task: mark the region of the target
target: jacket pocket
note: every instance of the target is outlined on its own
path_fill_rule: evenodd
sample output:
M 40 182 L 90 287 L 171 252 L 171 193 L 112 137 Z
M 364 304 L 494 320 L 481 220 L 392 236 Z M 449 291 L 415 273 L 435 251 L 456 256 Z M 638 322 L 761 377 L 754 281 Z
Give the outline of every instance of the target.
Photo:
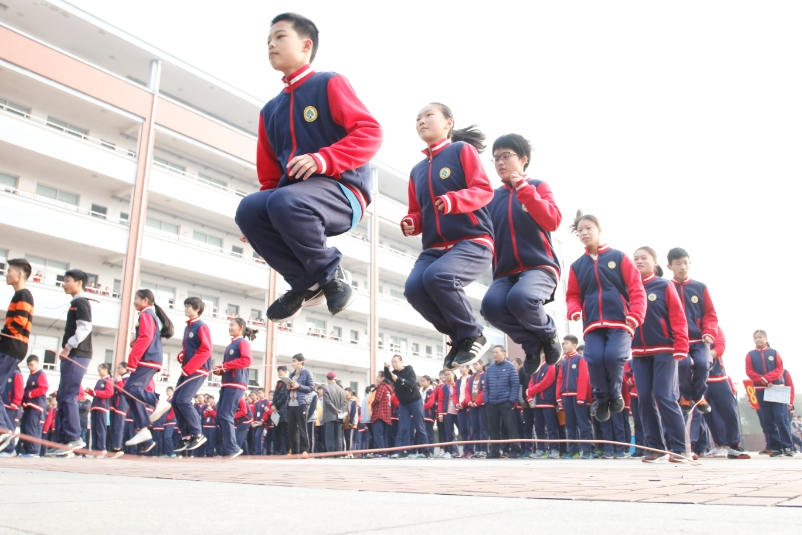
M 473 225 L 477 225 L 478 223 L 478 219 L 474 214 L 473 212 L 468 212 L 467 214 L 470 220 Z
M 667 338 L 669 337 L 666 323 L 664 319 L 660 317 L 660 321 L 664 336 Z

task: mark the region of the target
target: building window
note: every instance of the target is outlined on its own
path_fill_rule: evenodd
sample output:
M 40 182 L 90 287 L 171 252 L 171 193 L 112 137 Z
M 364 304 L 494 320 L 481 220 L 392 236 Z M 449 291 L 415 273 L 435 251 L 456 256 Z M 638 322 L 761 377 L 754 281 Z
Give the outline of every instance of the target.
M 104 358 L 104 362 L 110 365 L 113 365 L 114 359 L 114 351 L 110 349 L 106 349 L 105 352 Z
M 330 338 L 338 341 L 342 341 L 342 331 L 341 327 L 335 326 L 334 326 L 329 334 Z
M 397 290 L 391 289 L 390 292 L 390 297 L 397 300 L 404 301 L 405 299 L 403 293 L 403 292 Z
M 29 354 L 34 354 L 40 357 L 40 360 L 43 364 L 43 368 L 47 369 L 54 370 L 56 365 L 56 353 L 48 348 L 56 348 L 60 346 L 58 338 L 54 337 L 38 335 L 33 335 L 29 337 Z
M 186 167 L 169 161 L 165 159 L 154 156 L 152 161 L 155 163 L 161 164 L 162 167 L 165 167 L 171 170 L 177 171 L 183 173 L 186 171 Z
M 415 356 L 419 356 L 420 352 L 418 343 L 412 343 L 411 348 L 412 346 L 412 354 Z
M 359 342 L 359 332 L 356 330 L 351 330 L 350 333 L 350 339 L 352 344 L 358 344 Z
M 257 369 L 249 368 L 248 371 L 248 385 L 251 386 L 257 387 L 259 386 L 258 377 L 258 371 Z
M 120 297 L 121 291 L 121 280 L 117 279 L 113 279 L 113 288 L 112 292 L 114 297 Z
M 405 352 L 407 347 L 407 340 L 408 339 L 396 336 L 390 336 L 390 350 L 397 352 Z
M 326 332 L 326 321 L 308 317 L 306 320 L 307 334 L 320 337 L 324 336 Z
M 69 193 L 50 187 L 40 184 L 36 184 L 36 194 L 45 197 L 65 203 L 65 204 L 78 205 L 79 196 L 74 194 Z
M 219 304 L 219 299 L 208 295 L 204 295 L 200 293 L 192 292 L 188 292 L 188 297 L 197 297 L 201 299 L 204 303 L 207 310 L 211 307 L 211 313 L 216 315 L 218 310 Z
M 427 357 L 431 358 L 432 356 L 432 346 L 428 345 L 426 345 L 425 348 L 425 353 Z
M 232 255 L 238 257 L 238 258 L 242 258 L 244 253 L 244 249 L 241 247 L 235 246 L 231 246 L 231 251 Z
M 31 109 L 21 105 L 2 99 L 0 99 L 0 109 L 4 109 L 6 111 L 20 115 L 25 116 L 30 114 Z
M 107 214 L 108 210 L 107 208 L 96 204 L 91 204 L 91 216 L 99 218 L 106 219 Z
M 193 234 L 193 240 L 220 248 L 222 248 L 223 244 L 223 239 L 219 238 L 205 234 L 200 232 L 194 231 Z
M 228 304 L 226 311 L 227 316 L 234 317 L 239 315 L 239 306 L 234 304 Z
M 198 177 L 204 182 L 209 183 L 209 185 L 223 189 L 227 189 L 228 183 L 224 181 L 215 178 L 198 172 Z
M 163 307 L 170 308 L 174 308 L 175 300 L 175 288 L 148 282 L 143 280 L 140 284 L 142 288 L 151 290 L 154 294 L 157 304 Z
M 351 389 L 353 393 L 353 394 L 358 396 L 358 382 L 352 381 L 351 380 L 350 385 Z
M 127 213 L 121 212 L 120 215 L 120 220 L 125 221 L 129 221 L 129 214 Z
M 17 177 L 3 173 L 0 173 L 0 187 L 6 188 L 10 188 L 17 189 Z
M 442 357 L 443 355 L 443 345 L 438 344 L 436 347 L 437 347 L 437 355 L 438 357 Z
M 68 268 L 68 264 L 60 262 L 26 254 L 24 259 L 28 260 L 32 267 L 32 278 L 34 282 L 59 284 Z
M 262 310 L 260 309 L 251 309 L 250 312 L 250 316 L 251 320 L 261 320 L 262 318 Z
M 146 220 L 146 226 L 152 228 L 168 233 L 179 235 L 179 226 L 156 219 L 157 218 L 147 217 Z
M 53 128 L 60 130 L 69 134 L 77 136 L 82 138 L 88 136 L 88 130 L 55 118 L 48 116 L 47 121 L 47 125 Z

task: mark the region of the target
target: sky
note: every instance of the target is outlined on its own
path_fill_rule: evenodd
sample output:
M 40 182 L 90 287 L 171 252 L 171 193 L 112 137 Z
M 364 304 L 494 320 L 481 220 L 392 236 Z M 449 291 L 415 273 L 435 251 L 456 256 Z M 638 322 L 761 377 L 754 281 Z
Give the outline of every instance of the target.
M 802 379 L 802 360 L 795 346 L 796 313 L 792 308 L 802 300 L 801 285 L 793 282 L 801 259 L 795 228 L 802 174 L 802 32 L 798 32 L 802 3 L 792 1 L 558 2 L 339 2 L 308 0 L 304 2 L 228 0 L 224 5 L 175 0 L 140 0 L 135 4 L 103 0 L 69 0 L 74 5 L 265 101 L 281 90 L 280 75 L 269 67 L 266 42 L 271 17 L 294 9 L 314 20 L 320 30 L 320 49 L 313 67 L 345 74 L 384 129 L 384 143 L 377 159 L 405 173 L 423 157 L 414 124 L 417 111 L 430 101 L 444 102 L 454 110 L 457 127 L 478 124 L 490 140 L 513 131 L 529 138 L 535 150 L 528 174 L 550 183 L 563 216 L 566 261 L 571 262 L 583 252 L 578 240 L 565 230 L 578 209 L 599 216 L 608 245 L 631 254 L 642 245 L 655 247 L 664 265 L 666 252 L 677 245 L 689 250 L 693 264 L 691 277 L 707 283 L 728 341 L 725 363 L 732 378 L 744 378 L 744 355 L 753 347 L 752 332 L 764 328 L 789 369 Z M 491 179 L 497 182 L 488 150 L 482 157 Z

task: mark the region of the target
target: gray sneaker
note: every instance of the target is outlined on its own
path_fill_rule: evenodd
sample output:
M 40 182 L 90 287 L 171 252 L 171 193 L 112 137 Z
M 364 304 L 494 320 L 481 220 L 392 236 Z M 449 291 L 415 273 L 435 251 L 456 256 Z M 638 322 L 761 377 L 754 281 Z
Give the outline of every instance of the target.
M 78 439 L 65 443 L 65 449 L 62 449 L 53 454 L 56 456 L 66 456 L 74 451 L 74 450 L 84 448 L 86 445 L 82 439 L 78 438 Z
M 547 457 L 550 459 L 560 459 L 560 454 L 559 450 L 551 450 Z

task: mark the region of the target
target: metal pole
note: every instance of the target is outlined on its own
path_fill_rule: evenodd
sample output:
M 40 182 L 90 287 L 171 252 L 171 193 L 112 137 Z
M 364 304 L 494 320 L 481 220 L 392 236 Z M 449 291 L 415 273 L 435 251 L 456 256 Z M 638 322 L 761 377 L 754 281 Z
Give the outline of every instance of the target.
M 369 274 L 370 296 L 370 318 L 369 325 L 370 347 L 370 370 L 369 385 L 375 379 L 377 372 L 379 325 L 378 318 L 379 271 L 378 264 L 379 229 L 378 210 L 379 201 L 378 196 L 378 171 L 375 167 L 371 167 L 371 185 L 373 201 L 371 206 L 370 221 L 370 255 Z

